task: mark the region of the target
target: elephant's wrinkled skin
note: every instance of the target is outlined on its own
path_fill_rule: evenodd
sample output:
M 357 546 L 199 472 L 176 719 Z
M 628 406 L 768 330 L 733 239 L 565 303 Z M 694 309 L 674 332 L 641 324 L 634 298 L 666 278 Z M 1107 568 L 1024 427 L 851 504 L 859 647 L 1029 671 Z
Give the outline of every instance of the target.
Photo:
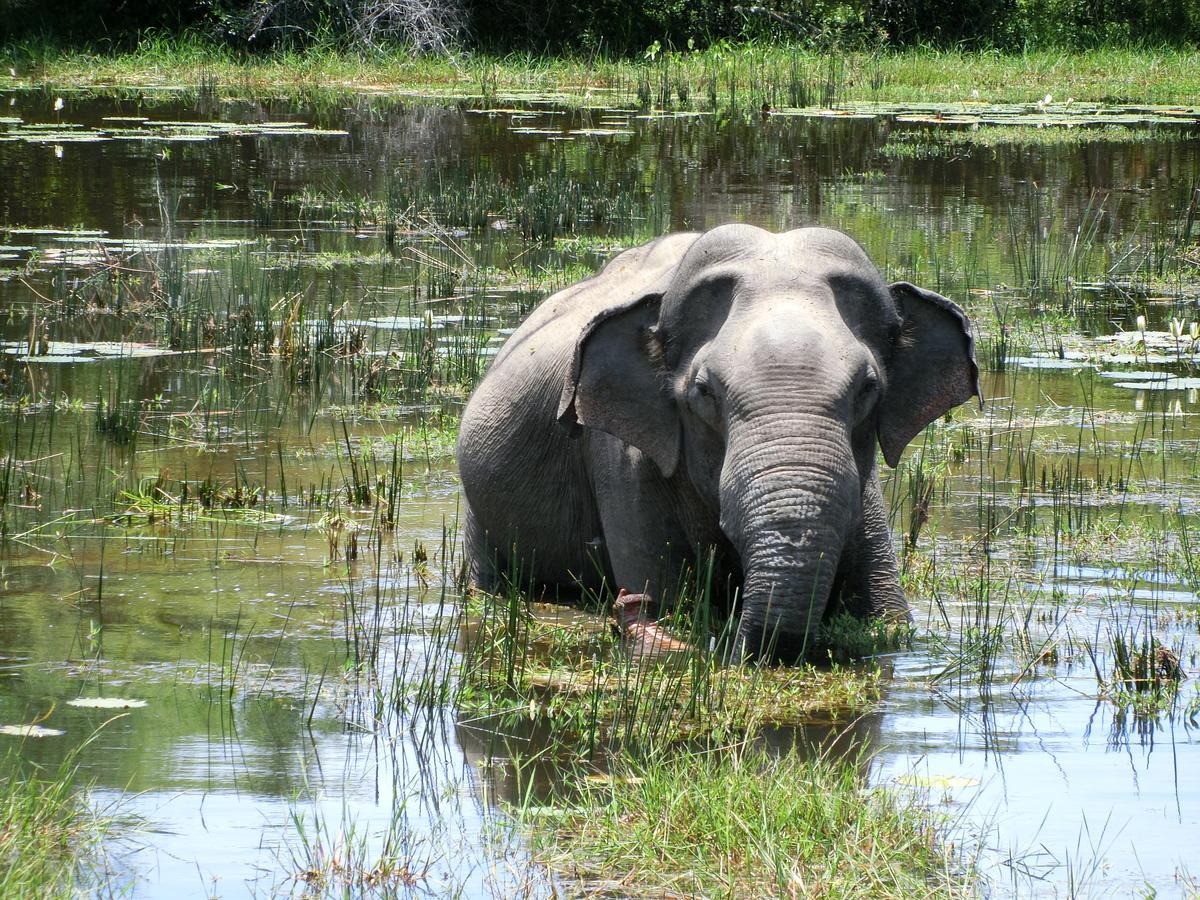
M 673 234 L 620 254 L 597 275 L 548 298 L 510 337 L 465 410 L 457 452 L 467 504 L 467 547 L 475 583 L 489 588 L 505 570 L 549 587 L 607 584 L 658 595 L 699 551 L 712 547 L 741 598 L 736 648 L 743 655 L 794 656 L 804 645 L 810 625 L 840 607 L 860 615 L 907 614 L 876 469 L 876 440 L 891 466 L 923 426 L 979 392 L 970 324 L 960 308 L 942 296 L 902 282 L 888 286 L 858 244 L 840 232 L 812 227 L 775 235 L 752 226 L 726 225 L 707 232 Z

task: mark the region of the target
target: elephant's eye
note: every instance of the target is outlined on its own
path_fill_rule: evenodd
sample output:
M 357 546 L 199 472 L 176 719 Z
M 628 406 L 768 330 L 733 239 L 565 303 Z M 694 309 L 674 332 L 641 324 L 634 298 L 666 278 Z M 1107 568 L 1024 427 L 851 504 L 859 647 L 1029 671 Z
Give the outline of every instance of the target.
M 696 414 L 711 426 L 715 428 L 720 419 L 719 408 L 716 388 L 706 375 L 700 374 L 692 380 L 689 393 L 689 405 Z
M 859 390 L 859 398 L 860 402 L 866 402 L 873 398 L 879 388 L 879 379 L 877 375 L 874 371 L 869 369 L 862 379 Z

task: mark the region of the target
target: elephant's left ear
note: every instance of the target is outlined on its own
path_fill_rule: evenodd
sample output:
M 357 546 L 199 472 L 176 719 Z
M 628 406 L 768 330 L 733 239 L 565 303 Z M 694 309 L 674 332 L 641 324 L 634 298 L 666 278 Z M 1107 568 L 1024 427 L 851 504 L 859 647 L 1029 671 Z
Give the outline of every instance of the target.
M 896 466 L 905 447 L 925 426 L 954 407 L 977 395 L 983 402 L 971 324 L 964 311 L 952 301 L 940 295 L 905 282 L 896 282 L 889 289 L 903 320 L 902 329 L 888 366 L 888 393 L 882 403 L 878 421 L 878 439 L 888 465 Z
M 656 328 L 663 294 L 656 291 L 618 303 L 600 313 L 582 331 L 560 398 L 557 421 L 571 432 L 581 426 L 604 431 L 635 447 L 655 462 L 665 478 L 673 476 L 680 454 L 680 424 L 674 401 L 670 396 L 662 363 L 662 347 Z

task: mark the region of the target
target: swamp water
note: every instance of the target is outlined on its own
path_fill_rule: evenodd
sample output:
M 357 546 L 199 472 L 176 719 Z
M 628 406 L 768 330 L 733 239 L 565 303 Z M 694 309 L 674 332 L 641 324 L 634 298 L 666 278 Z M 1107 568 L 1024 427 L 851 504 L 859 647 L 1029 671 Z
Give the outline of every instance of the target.
M 664 232 L 741 220 L 777 230 L 819 222 L 856 236 L 887 274 L 938 289 L 963 303 L 976 322 L 987 410 L 964 407 L 919 438 L 885 484 L 918 629 L 914 648 L 891 655 L 879 710 L 832 731 L 869 752 L 872 781 L 920 793 L 949 816 L 948 835 L 974 846 L 988 893 L 1194 893 L 1200 806 L 1197 680 L 1200 400 L 1193 321 L 1200 321 L 1199 136 L 1188 112 L 1129 114 L 1136 131 L 1001 130 L 928 110 L 871 115 L 650 114 L 625 106 L 573 109 L 525 100 L 437 102 L 382 97 L 236 100 L 208 90 L 0 93 L 0 529 L 0 726 L 7 771 L 55 770 L 67 758 L 123 820 L 93 887 L 138 896 L 263 895 L 346 890 L 505 896 L 554 890 L 503 813 L 503 803 L 539 803 L 555 793 L 554 765 L 517 780 L 505 754 L 538 755 L 537 724 L 520 729 L 461 714 L 452 700 L 459 627 L 455 421 L 464 398 L 505 335 L 542 296 L 592 271 L 617 250 Z M 384 857 L 394 862 L 374 877 L 327 875 Z M 765 734 L 783 746 L 829 735 L 818 728 Z M 106 697 L 112 708 L 70 703 Z

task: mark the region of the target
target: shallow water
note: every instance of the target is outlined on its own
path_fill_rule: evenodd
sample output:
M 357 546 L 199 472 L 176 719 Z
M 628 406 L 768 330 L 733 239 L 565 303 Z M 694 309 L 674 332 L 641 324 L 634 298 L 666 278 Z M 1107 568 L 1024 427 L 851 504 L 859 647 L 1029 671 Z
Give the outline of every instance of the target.
M 437 703 L 401 714 L 393 687 L 370 682 L 371 672 L 392 671 L 402 684 L 453 662 L 453 647 L 437 637 L 452 620 L 458 490 L 449 448 L 462 389 L 535 300 L 650 235 L 738 220 L 777 229 L 818 222 L 852 232 L 886 272 L 954 295 L 984 325 L 979 362 L 987 370 L 1003 322 L 1028 322 L 1003 371 L 984 371 L 988 410 L 965 409 L 911 448 L 906 467 L 887 477 L 899 536 L 912 520 L 911 480 L 925 459 L 939 486 L 917 548 L 945 569 L 987 570 L 998 588 L 975 605 L 914 596 L 917 625 L 932 636 L 896 656 L 882 707 L 843 740 L 870 748 L 874 780 L 926 792 L 980 842 L 983 873 L 997 893 L 1180 893 L 1200 830 L 1195 688 L 1186 680 L 1172 712 L 1140 718 L 1098 697 L 1096 669 L 1110 666 L 1110 635 L 1123 624 L 1153 631 L 1196 676 L 1197 584 L 1185 541 L 1200 502 L 1195 387 L 1139 384 L 1146 372 L 1190 375 L 1193 342 L 1163 338 L 1172 318 L 1191 319 L 1199 290 L 1155 261 L 1193 247 L 1186 213 L 1200 164 L 1200 142 L 1187 122 L 1137 142 L 1003 145 L 911 159 L 883 152 L 894 132 L 929 127 L 890 115 L 842 120 L 731 114 L 648 118 L 631 109 L 493 108 L 376 97 L 307 104 L 288 99 L 226 100 L 212 92 L 133 92 L 117 97 L 44 91 L 0 94 L 0 161 L 0 330 L 3 354 L 4 555 L 0 567 L 0 724 L 41 722 L 66 734 L 32 740 L 0 735 L 6 766 L 58 766 L 72 751 L 99 804 L 118 798 L 135 825 L 114 845 L 105 881 L 140 896 L 303 892 L 302 861 L 376 846 L 389 833 L 409 867 L 393 888 L 474 896 L 550 889 L 494 804 L 521 798 L 505 760 L 513 745 L 536 750 L 537 730 L 498 742 L 488 722 L 462 722 Z M 985 678 L 947 665 L 972 632 L 1003 619 L 1010 629 Z M 254 324 L 292 310 L 293 358 L 228 352 L 227 344 L 279 343 Z M 386 529 L 354 492 L 360 484 L 397 491 Z M 1057 645 L 1057 662 L 1031 664 L 1013 637 L 1025 621 L 1033 642 Z M 106 711 L 65 705 L 77 696 L 145 699 L 145 708 Z M 1117 350 L 1095 339 L 1124 330 L 1158 334 Z M 818 729 L 763 736 L 781 746 L 828 737 Z M 106 352 L 106 340 L 170 350 L 164 355 Z M 538 795 L 556 790 L 552 765 L 534 777 Z M 1022 314 L 1039 291 L 1054 316 Z M 371 367 L 389 351 L 406 353 L 404 366 Z M 1066 261 L 1080 228 L 1092 236 Z

